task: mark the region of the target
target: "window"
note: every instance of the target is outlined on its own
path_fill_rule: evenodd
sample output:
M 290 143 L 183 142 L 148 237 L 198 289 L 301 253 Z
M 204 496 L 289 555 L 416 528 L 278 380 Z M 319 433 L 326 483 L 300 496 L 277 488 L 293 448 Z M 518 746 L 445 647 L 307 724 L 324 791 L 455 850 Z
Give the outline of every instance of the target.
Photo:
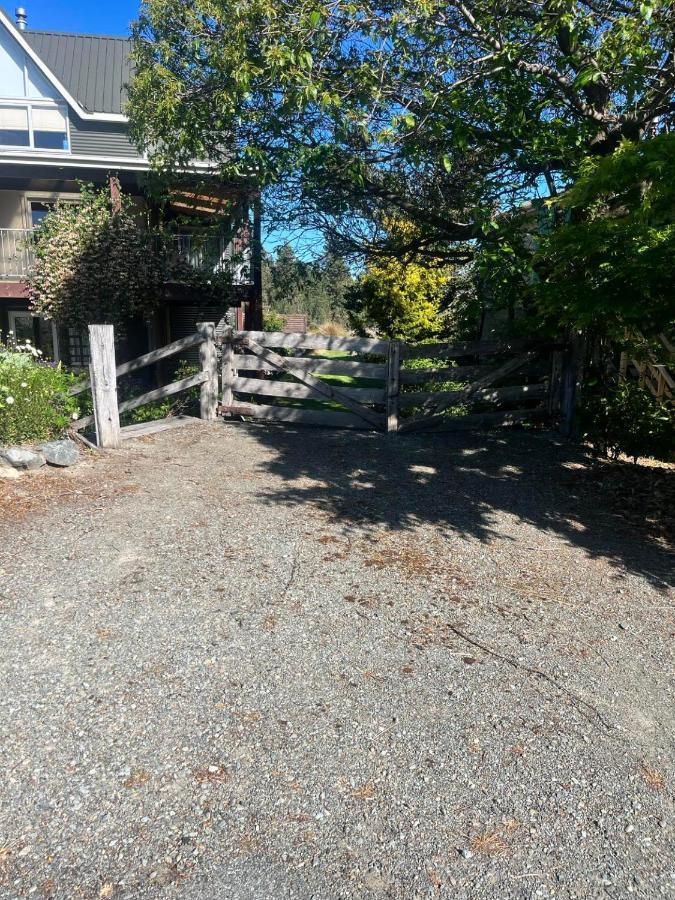
M 0 71 L 2 78 L 0 85 L 0 146 L 40 150 L 69 151 L 67 107 L 54 87 L 7 31 L 0 26 Z
M 8 312 L 9 330 L 14 333 L 14 338 L 18 344 L 23 344 L 27 342 L 34 343 L 35 338 L 34 331 L 34 320 L 28 311 L 11 310 Z
M 33 145 L 36 149 L 68 150 L 68 135 L 67 118 L 63 109 L 57 106 L 51 107 L 33 106 L 31 110 L 32 114 L 32 123 Z
M 32 316 L 28 310 L 8 310 L 9 330 L 13 332 L 16 342 L 22 344 L 29 342 L 41 350 L 45 360 L 59 361 L 58 333 L 54 322 Z
M 31 225 L 33 229 L 37 227 L 51 210 L 52 206 L 44 202 L 34 201 L 30 201 Z
M 4 103 L 0 105 L 0 145 L 5 146 L 64 151 L 69 150 L 67 114 L 62 106 L 45 102 L 38 103 L 16 104 Z
M 28 108 L 9 106 L 0 106 L 0 144 L 8 146 L 19 147 L 30 147 L 30 136 L 28 114 Z
M 74 368 L 83 368 L 89 365 L 90 359 L 90 350 L 88 332 L 84 329 L 68 327 L 69 361 L 70 365 Z

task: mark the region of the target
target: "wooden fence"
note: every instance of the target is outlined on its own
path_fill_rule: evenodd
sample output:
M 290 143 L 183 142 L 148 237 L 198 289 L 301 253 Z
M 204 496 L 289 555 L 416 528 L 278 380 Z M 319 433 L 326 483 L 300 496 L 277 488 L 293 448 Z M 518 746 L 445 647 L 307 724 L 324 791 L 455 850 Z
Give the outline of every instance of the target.
M 224 338 L 221 414 L 233 416 L 245 416 L 261 420 L 405 432 L 495 426 L 539 417 L 556 411 L 558 402 L 554 395 L 560 385 L 560 353 L 554 346 L 530 342 L 477 342 L 411 345 L 402 342 L 374 339 L 325 337 L 320 335 L 230 331 Z
M 200 418 L 212 421 L 219 415 L 264 421 L 395 432 L 438 431 L 501 426 L 551 415 L 559 412 L 563 371 L 561 348 L 534 342 L 475 342 L 410 345 L 402 342 L 376 339 L 230 330 L 217 343 L 214 323 L 200 323 L 193 334 L 118 366 L 115 362 L 113 326 L 90 326 L 91 361 L 89 378 L 72 389 L 73 395 L 91 389 L 94 413 L 73 423 L 77 430 L 95 425 L 98 446 L 113 448 L 121 444 L 120 414 L 200 385 Z M 175 355 L 192 346 L 199 346 L 200 372 L 119 403 L 117 397 L 117 378 Z
M 200 414 L 202 419 L 215 419 L 218 396 L 218 368 L 214 323 L 199 323 L 195 333 L 118 366 L 115 362 L 114 331 L 111 325 L 89 325 L 90 349 L 90 378 L 74 386 L 69 393 L 77 395 L 91 389 L 94 413 L 72 423 L 72 428 L 78 431 L 95 424 L 97 446 L 113 449 L 119 448 L 122 436 L 120 425 L 120 414 L 200 385 Z M 199 344 L 201 370 L 195 374 L 160 387 L 119 403 L 117 396 L 117 378 L 175 355 Z

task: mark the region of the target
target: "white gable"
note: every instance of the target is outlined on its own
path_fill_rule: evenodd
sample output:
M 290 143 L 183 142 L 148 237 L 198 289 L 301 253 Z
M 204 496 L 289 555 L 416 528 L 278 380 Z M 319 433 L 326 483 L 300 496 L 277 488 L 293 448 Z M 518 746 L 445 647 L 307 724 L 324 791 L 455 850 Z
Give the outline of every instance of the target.
M 0 97 L 7 99 L 63 99 L 57 90 L 39 70 L 35 64 L 21 48 L 12 34 L 0 23 Z
M 0 6 L 0 100 L 30 99 L 35 100 L 43 99 L 62 100 L 71 106 L 81 119 L 114 122 L 127 122 L 126 116 L 118 113 L 90 113 L 83 108 L 38 56 L 23 37 L 20 31 L 16 30 L 11 21 Z

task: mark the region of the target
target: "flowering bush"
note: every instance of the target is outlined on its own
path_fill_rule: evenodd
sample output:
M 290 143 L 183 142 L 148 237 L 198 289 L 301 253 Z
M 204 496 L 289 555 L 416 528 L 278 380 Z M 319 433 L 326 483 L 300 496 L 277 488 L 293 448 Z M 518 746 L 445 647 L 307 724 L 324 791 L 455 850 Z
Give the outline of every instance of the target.
M 157 305 L 162 295 L 164 271 L 163 257 L 138 219 L 138 212 L 128 198 L 122 197 L 120 209 L 113 209 L 109 193 L 84 185 L 77 204 L 58 203 L 44 219 L 35 233 L 32 245 L 36 260 L 27 280 L 34 315 L 81 328 L 93 322 L 103 322 L 115 325 L 118 333 L 134 315 L 148 315 Z
M 22 345 L 12 342 L 10 333 L 8 342 L 3 342 L 0 335 L 0 445 L 6 445 L 48 439 L 62 432 L 67 426 L 70 419 L 78 417 L 78 406 L 76 400 L 68 395 L 68 388 L 76 379 L 59 366 L 42 364 L 40 351 L 28 343 Z

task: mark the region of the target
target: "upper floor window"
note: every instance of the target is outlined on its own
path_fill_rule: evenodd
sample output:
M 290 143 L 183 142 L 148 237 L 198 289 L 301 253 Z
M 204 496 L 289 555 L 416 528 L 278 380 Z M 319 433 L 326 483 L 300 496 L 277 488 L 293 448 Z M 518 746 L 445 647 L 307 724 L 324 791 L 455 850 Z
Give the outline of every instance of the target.
M 55 88 L 7 30 L 0 26 L 0 146 L 41 150 L 69 151 L 67 108 Z
M 0 103 L 0 146 L 65 151 L 69 150 L 68 129 L 68 122 L 65 108 L 57 104 L 46 105 L 37 103 L 22 104 L 18 103 Z

